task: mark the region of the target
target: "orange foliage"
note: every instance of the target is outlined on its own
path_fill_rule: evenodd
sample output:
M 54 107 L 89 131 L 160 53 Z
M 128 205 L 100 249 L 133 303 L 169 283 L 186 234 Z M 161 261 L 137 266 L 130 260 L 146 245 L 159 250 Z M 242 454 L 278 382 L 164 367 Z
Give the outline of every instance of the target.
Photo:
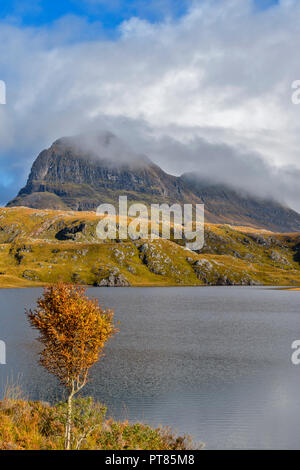
M 40 362 L 50 373 L 54 374 L 67 389 L 76 393 L 86 384 L 89 369 L 103 354 L 103 348 L 108 339 L 114 335 L 117 330 L 113 324 L 113 311 L 99 306 L 97 299 L 89 299 L 85 294 L 86 288 L 60 282 L 56 285 L 45 287 L 43 295 L 37 300 L 37 307 L 34 311 L 30 310 L 26 312 L 32 327 L 39 331 L 39 341 L 45 346 L 40 355 Z

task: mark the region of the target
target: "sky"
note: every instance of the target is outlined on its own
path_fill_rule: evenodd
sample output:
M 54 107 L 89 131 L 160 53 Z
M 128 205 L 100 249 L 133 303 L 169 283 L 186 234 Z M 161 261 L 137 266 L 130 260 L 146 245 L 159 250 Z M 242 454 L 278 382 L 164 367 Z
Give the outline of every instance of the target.
M 124 1 L 120 0 L 34 0 L 27 1 L 13 0 L 4 0 L 0 6 L 0 15 L 4 20 L 17 23 L 24 26 L 40 26 L 47 25 L 63 16 L 72 15 L 86 18 L 91 22 L 100 21 L 106 31 L 113 30 L 124 21 L 128 20 L 133 17 L 137 17 L 153 23 L 163 21 L 167 18 L 179 18 L 185 15 L 193 3 L 203 4 L 203 1 L 196 2 L 192 2 L 188 0 L 128 0 Z M 254 7 L 258 10 L 264 10 L 278 3 L 278 0 L 254 0 Z
M 144 153 L 170 173 L 197 172 L 203 177 L 244 189 L 258 196 L 274 198 L 300 211 L 300 157 L 300 106 L 292 102 L 292 83 L 300 78 L 299 62 L 300 40 L 300 0 L 126 0 L 61 0 L 1 1 L 0 8 L 0 80 L 5 81 L 7 90 L 6 105 L 0 105 L 0 205 L 14 197 L 25 183 L 32 164 L 37 155 L 59 137 L 91 131 L 111 131 L 120 137 L 136 152 Z

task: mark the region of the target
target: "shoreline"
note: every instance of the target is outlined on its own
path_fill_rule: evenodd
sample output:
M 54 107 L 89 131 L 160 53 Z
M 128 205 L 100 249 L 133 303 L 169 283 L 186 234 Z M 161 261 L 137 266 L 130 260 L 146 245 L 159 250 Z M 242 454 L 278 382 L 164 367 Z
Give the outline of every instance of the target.
M 300 286 L 294 287 L 287 285 L 262 284 L 260 285 L 244 285 L 240 284 L 232 285 L 227 285 L 195 284 L 154 284 L 142 284 L 126 286 L 98 286 L 83 284 L 78 284 L 72 283 L 70 284 L 78 285 L 82 286 L 88 289 L 93 288 L 101 289 L 110 288 L 124 289 L 149 288 L 183 288 L 187 287 L 198 288 L 203 288 L 207 287 L 214 288 L 219 287 L 236 288 L 234 287 L 242 288 L 267 288 L 279 290 L 294 291 L 300 291 Z M 49 282 L 34 284 L 24 285 L 0 285 L 0 290 L 13 289 L 43 288 L 49 285 L 55 284 L 55 282 Z
M 282 288 L 282 290 L 293 291 L 300 291 L 300 287 L 291 287 L 293 288 L 288 287 L 286 288 Z

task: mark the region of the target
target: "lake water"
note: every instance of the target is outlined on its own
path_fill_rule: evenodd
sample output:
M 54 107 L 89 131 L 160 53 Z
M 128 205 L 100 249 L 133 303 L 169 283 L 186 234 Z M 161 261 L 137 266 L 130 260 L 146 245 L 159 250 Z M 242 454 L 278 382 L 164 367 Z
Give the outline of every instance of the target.
M 88 294 L 101 299 L 101 303 L 115 310 L 115 317 L 120 323 L 120 332 L 106 347 L 106 355 L 93 369 L 93 380 L 84 391 L 108 405 L 110 414 L 116 418 L 145 421 L 153 425 L 171 425 L 181 433 L 191 433 L 196 441 L 203 441 L 208 449 L 260 448 L 271 449 L 300 449 L 300 368 L 291 363 L 291 343 L 300 337 L 300 293 L 260 287 L 180 287 L 176 288 L 90 288 Z M 24 307 L 32 307 L 41 289 L 0 289 L 0 338 L 7 344 L 7 365 L 0 365 L 0 381 L 2 387 L 8 377 L 15 379 L 20 375 L 23 388 L 32 399 L 52 400 L 60 398 L 60 389 L 54 380 L 37 364 L 39 347 L 24 315 Z

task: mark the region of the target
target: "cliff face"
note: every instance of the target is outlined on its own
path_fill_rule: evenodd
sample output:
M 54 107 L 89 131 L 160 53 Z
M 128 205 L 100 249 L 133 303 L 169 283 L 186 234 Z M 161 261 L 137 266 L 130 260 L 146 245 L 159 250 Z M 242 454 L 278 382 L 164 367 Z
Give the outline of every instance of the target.
M 97 153 L 86 148 L 79 147 L 74 139 L 59 139 L 50 148 L 41 152 L 33 164 L 26 186 L 21 190 L 16 198 L 7 205 L 23 205 L 35 208 L 71 209 L 76 210 L 93 210 L 100 204 L 104 202 L 116 202 L 120 194 L 128 195 L 129 199 L 147 203 L 156 202 L 162 202 L 183 201 L 185 196 L 184 191 L 184 185 L 180 178 L 167 174 L 146 157 L 137 155 L 129 155 L 126 161 L 117 159 L 115 155 L 109 158 L 110 142 L 101 141 L 97 149 Z
M 91 139 L 80 137 L 58 139 L 49 149 L 41 152 L 33 164 L 26 186 L 22 188 L 16 198 L 9 202 L 7 206 L 25 206 L 38 209 L 95 210 L 100 203 L 117 203 L 119 195 L 127 195 L 129 201 L 143 202 L 147 204 L 156 203 L 204 203 L 206 221 L 213 223 L 223 223 L 252 226 L 281 232 L 300 231 L 300 214 L 272 201 L 265 201 L 246 195 L 242 195 L 231 188 L 204 182 L 190 175 L 179 177 L 168 174 L 146 157 L 132 153 L 121 141 L 111 134 L 106 133 Z
M 49 149 L 42 152 L 38 157 L 34 163 L 26 187 L 19 193 L 24 194 L 29 194 L 35 191 L 43 190 L 42 187 L 51 187 L 52 184 L 59 184 L 63 185 L 69 183 L 80 185 L 84 184 L 89 185 L 95 188 L 102 188 L 116 190 L 132 191 L 159 195 L 165 197 L 169 197 L 174 194 L 180 194 L 180 190 L 182 185 L 179 179 L 163 172 L 160 168 L 144 157 L 141 156 L 141 161 L 133 160 L 129 163 L 113 161 L 103 158 L 93 158 L 93 155 L 80 154 L 62 139 L 54 143 Z

